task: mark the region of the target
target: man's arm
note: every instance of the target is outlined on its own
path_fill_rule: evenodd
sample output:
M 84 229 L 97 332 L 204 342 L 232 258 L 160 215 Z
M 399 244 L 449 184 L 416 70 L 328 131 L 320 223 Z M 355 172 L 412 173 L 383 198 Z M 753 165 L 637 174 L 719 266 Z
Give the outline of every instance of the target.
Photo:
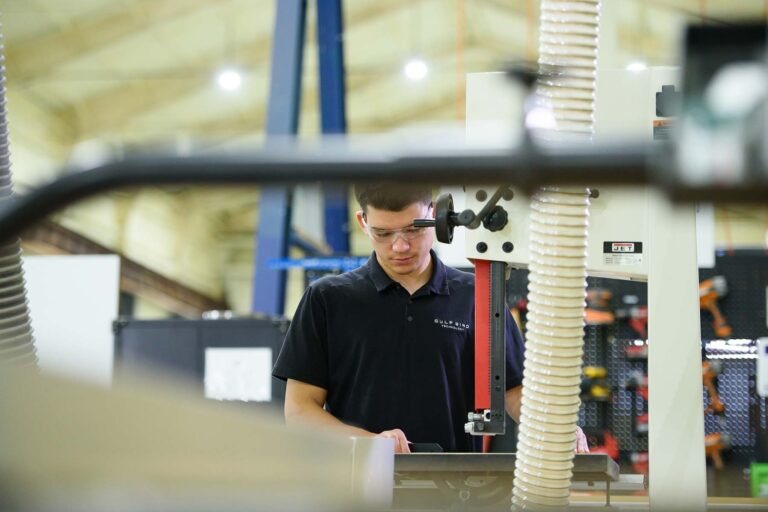
M 352 436 L 372 436 L 373 434 L 362 429 L 346 425 L 324 409 L 327 393 L 323 388 L 292 379 L 288 379 L 286 383 L 285 404 L 285 417 L 287 425 L 298 425 L 309 422 L 321 428 Z
M 284 412 L 287 425 L 297 425 L 310 423 L 325 430 L 344 435 L 360 437 L 368 437 L 378 435 L 362 429 L 345 424 L 324 409 L 327 396 L 327 390 L 323 388 L 292 379 L 288 379 L 286 383 L 285 403 Z M 379 436 L 395 439 L 395 453 L 410 453 L 407 439 L 402 431 L 398 429 L 380 432 Z

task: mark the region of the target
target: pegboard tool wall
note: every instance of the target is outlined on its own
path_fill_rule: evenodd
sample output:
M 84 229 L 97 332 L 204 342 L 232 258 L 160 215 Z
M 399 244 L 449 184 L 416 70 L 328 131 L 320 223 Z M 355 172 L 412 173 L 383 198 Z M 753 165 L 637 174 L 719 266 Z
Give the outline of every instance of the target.
M 755 339 L 768 336 L 767 312 L 768 304 L 768 253 L 763 250 L 738 250 L 729 255 L 723 252 L 717 253 L 715 269 L 700 269 L 700 280 L 719 275 L 726 277 L 728 294 L 718 301 L 718 307 L 733 330 L 732 338 Z M 726 425 L 733 438 L 734 452 L 748 455 L 754 445 L 755 440 L 750 428 L 750 401 L 756 399 L 751 382 L 755 371 L 755 361 L 751 359 L 729 359 L 723 361 L 723 372 L 718 378 L 719 393 L 726 406 Z M 715 338 L 710 314 L 703 311 L 701 323 L 702 338 L 705 342 Z M 768 402 L 764 399 L 757 399 L 759 407 L 759 418 L 752 418 L 758 421 L 762 429 L 768 428 Z M 716 432 L 722 430 L 716 418 L 709 416 L 705 420 L 705 433 Z
M 645 400 L 636 393 L 625 389 L 624 385 L 632 372 L 639 371 L 646 374 L 646 364 L 644 360 L 628 359 L 624 356 L 626 347 L 639 338 L 626 321 L 618 320 L 613 325 L 588 325 L 585 330 L 584 365 L 605 366 L 608 374 L 607 382 L 611 390 L 611 398 L 609 402 L 584 401 L 580 413 L 579 424 L 586 430 L 600 431 L 609 429 L 618 442 L 620 450 L 624 453 L 640 451 L 647 451 L 647 437 L 633 434 L 632 400 L 635 400 L 635 411 L 640 414 L 648 410 Z M 642 305 L 647 304 L 647 285 L 641 282 L 589 277 L 588 283 L 589 288 L 603 288 L 612 291 L 611 309 L 617 309 L 625 306 L 624 296 L 633 304 Z M 513 306 L 526 297 L 528 281 L 526 269 L 511 272 L 508 288 L 508 303 Z
M 636 394 L 623 388 L 632 371 L 646 372 L 646 361 L 625 358 L 625 350 L 638 336 L 625 321 L 618 319 L 611 326 L 586 326 L 584 364 L 602 366 L 604 360 L 607 365 L 608 382 L 612 390 L 612 400 L 606 403 L 585 401 L 580 412 L 580 424 L 587 429 L 600 429 L 606 424 L 617 439 L 622 452 L 647 451 L 647 438 L 633 434 L 632 400 L 639 414 L 647 410 L 647 403 Z M 733 338 L 755 339 L 768 335 L 766 312 L 768 296 L 768 254 L 761 250 L 739 250 L 730 255 L 718 254 L 715 268 L 700 270 L 700 281 L 716 275 L 724 275 L 728 284 L 728 294 L 719 301 L 719 307 L 733 329 Z M 754 375 L 754 359 L 741 360 L 726 360 L 718 384 L 722 400 L 726 403 L 726 424 L 733 438 L 734 452 L 748 453 L 754 444 L 754 439 L 750 432 L 750 376 Z M 647 304 L 647 284 L 637 282 L 599 278 L 588 278 L 588 287 L 609 289 L 614 295 L 610 306 L 615 309 L 626 307 L 626 300 L 641 305 Z M 508 302 L 512 307 L 527 295 L 527 270 L 512 271 L 508 286 Z M 711 314 L 703 311 L 701 319 L 702 340 L 706 342 L 714 337 Z M 710 415 L 705 418 L 706 434 L 722 430 L 717 420 Z M 760 400 L 760 421 L 762 429 L 767 427 L 768 409 L 765 400 Z M 707 399 L 702 386 L 702 407 Z
M 740 250 L 731 255 L 717 253 L 715 269 L 700 269 L 700 281 L 718 275 L 723 275 L 727 279 L 728 294 L 718 302 L 721 311 L 733 329 L 733 338 L 742 338 L 755 339 L 768 336 L 768 326 L 766 322 L 766 312 L 768 296 L 768 253 L 763 250 Z M 708 340 L 715 338 L 712 326 L 712 316 L 705 312 L 702 317 L 702 339 Z

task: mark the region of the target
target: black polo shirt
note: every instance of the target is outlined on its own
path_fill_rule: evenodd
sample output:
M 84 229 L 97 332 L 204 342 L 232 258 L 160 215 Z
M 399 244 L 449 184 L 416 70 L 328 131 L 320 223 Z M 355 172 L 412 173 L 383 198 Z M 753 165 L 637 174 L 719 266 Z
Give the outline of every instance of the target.
M 473 451 L 476 445 L 464 431 L 467 413 L 474 409 L 474 275 L 445 266 L 432 251 L 433 274 L 429 282 L 411 295 L 383 271 L 374 254 L 365 265 L 353 271 L 319 280 L 307 289 L 298 307 L 273 371 L 274 376 L 281 379 L 293 379 L 327 389 L 327 410 L 342 421 L 375 433 L 400 427 L 410 442 L 437 442 L 447 451 Z M 506 368 L 507 390 L 522 384 L 523 341 L 512 316 L 507 314 L 507 364 Z

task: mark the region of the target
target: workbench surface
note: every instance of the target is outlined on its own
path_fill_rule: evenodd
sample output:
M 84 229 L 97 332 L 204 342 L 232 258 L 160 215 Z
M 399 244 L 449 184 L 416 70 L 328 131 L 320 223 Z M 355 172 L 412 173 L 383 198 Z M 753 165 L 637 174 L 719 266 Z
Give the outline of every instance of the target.
M 498 474 L 513 473 L 517 454 L 510 453 L 416 453 L 414 454 L 396 454 L 395 459 L 395 474 L 407 474 L 415 479 L 416 473 L 486 473 L 490 472 Z M 577 454 L 574 459 L 573 480 L 590 482 L 603 481 L 617 481 L 619 477 L 619 468 L 616 462 L 604 454 Z

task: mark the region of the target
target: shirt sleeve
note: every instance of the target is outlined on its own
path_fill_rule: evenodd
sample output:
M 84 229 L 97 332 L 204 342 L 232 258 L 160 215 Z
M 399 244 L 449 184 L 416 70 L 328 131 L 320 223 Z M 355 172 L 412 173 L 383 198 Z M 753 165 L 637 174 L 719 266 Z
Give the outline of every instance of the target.
M 507 309 L 505 322 L 506 332 L 505 338 L 506 344 L 506 389 L 509 390 L 522 384 L 523 377 L 524 343 L 522 335 L 514 319 Z
M 327 319 L 321 292 L 311 285 L 305 292 L 298 306 L 273 370 L 273 376 L 282 380 L 292 379 L 328 389 L 328 350 L 325 324 Z

